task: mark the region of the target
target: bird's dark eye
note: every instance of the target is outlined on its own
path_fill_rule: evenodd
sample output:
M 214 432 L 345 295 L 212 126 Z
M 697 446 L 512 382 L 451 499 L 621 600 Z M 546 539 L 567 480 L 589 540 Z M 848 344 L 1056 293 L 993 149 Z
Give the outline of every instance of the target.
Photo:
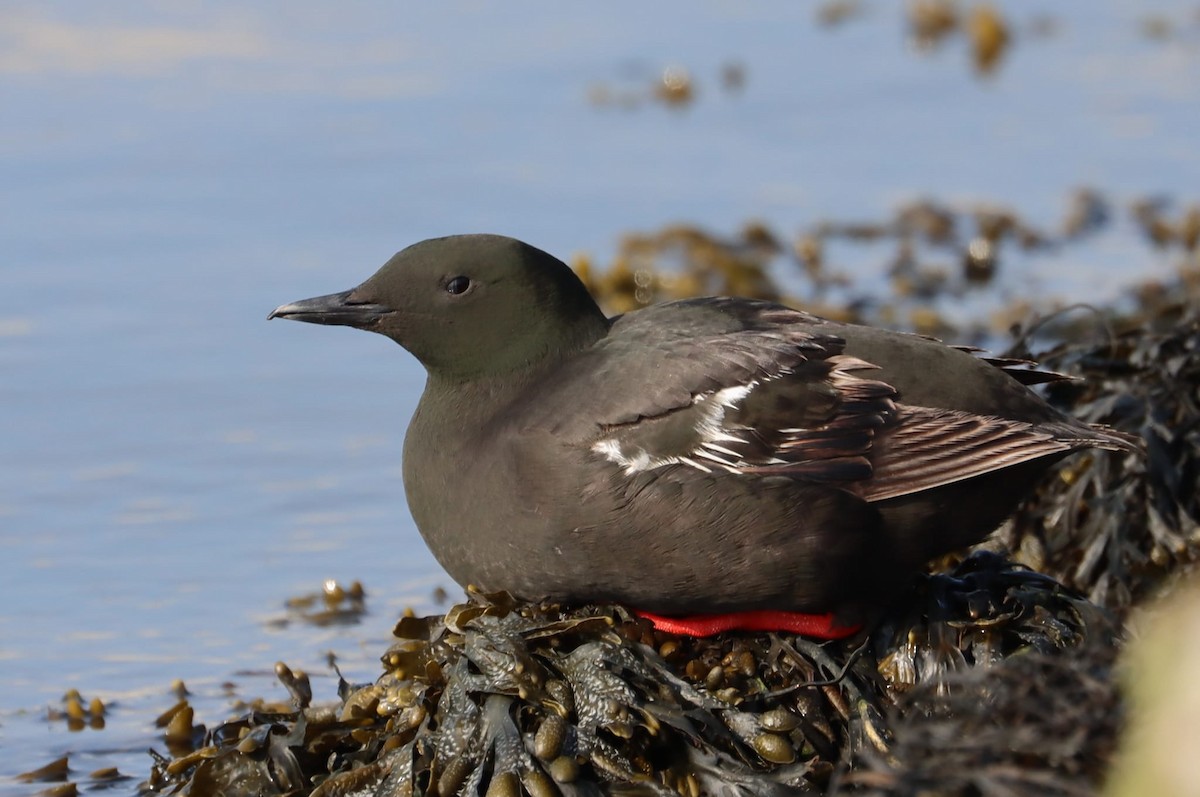
M 448 281 L 446 288 L 447 292 L 453 295 L 460 295 L 467 291 L 470 286 L 470 279 L 464 276 L 457 276 Z

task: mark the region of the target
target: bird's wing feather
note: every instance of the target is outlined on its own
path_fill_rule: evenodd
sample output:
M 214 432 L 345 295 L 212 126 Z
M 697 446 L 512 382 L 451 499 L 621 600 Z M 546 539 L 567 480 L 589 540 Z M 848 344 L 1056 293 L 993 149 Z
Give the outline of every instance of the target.
M 947 409 L 906 406 L 893 386 L 870 377 L 875 365 L 842 353 L 843 340 L 814 329 L 809 315 L 770 304 L 725 300 L 698 300 L 661 305 L 623 318 L 606 339 L 541 384 L 542 401 L 530 402 L 521 422 L 551 432 L 557 440 L 584 447 L 629 475 L 677 465 L 744 476 L 776 475 L 839 486 L 871 502 L 916 493 L 1071 449 L 1070 444 L 1029 423 Z M 546 408 L 572 408 L 551 417 Z
M 1073 446 L 1049 431 L 1024 422 L 945 409 L 902 406 L 896 423 L 879 437 L 872 455 L 873 477 L 853 486 L 852 490 L 868 501 L 881 501 L 928 490 L 1043 457 L 1070 451 Z
M 807 362 L 823 360 L 840 352 L 843 342 L 835 336 L 812 332 L 809 315 L 765 302 L 711 298 L 660 304 L 616 319 L 610 334 L 586 352 L 569 361 L 538 384 L 537 402 L 525 402 L 520 422 L 548 430 L 569 442 L 591 441 L 608 428 L 656 418 L 693 407 L 696 402 L 725 389 L 777 377 Z
M 706 299 L 660 305 L 622 318 L 604 340 L 539 384 L 539 401 L 525 403 L 519 423 L 546 431 L 567 444 L 584 446 L 630 473 L 678 464 L 750 474 L 759 466 L 814 481 L 850 481 L 870 477 L 869 453 L 875 431 L 887 425 L 895 409 L 895 390 L 886 384 L 850 374 L 853 370 L 871 368 L 869 364 L 841 354 L 843 339 L 813 329 L 812 316 L 776 305 L 742 300 Z M 547 407 L 571 409 L 551 415 Z

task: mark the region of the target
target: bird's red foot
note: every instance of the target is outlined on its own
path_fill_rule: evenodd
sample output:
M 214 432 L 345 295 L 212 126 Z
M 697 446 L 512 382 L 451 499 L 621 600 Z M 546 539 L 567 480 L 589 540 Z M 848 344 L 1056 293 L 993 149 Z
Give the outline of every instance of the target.
M 731 630 L 764 631 L 780 631 L 824 639 L 841 639 L 857 633 L 862 628 L 861 624 L 839 625 L 832 613 L 818 614 L 771 610 L 759 610 L 720 614 L 667 617 L 635 609 L 635 614 L 652 622 L 656 629 L 669 633 L 699 637 L 705 637 Z

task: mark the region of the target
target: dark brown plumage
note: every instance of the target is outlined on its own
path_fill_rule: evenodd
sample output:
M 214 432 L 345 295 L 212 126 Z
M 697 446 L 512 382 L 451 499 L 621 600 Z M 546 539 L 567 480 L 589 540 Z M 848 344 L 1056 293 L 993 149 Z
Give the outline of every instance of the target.
M 666 303 L 607 320 L 568 267 L 544 252 L 509 238 L 474 234 L 426 241 L 402 251 L 356 290 L 281 306 L 271 316 L 354 326 L 385 334 L 419 357 L 430 377 L 405 441 L 404 482 L 414 519 L 437 558 L 459 583 L 563 602 L 614 601 L 665 615 L 713 614 L 763 609 L 837 613 L 847 620 L 886 599 L 928 559 L 979 540 L 1002 521 L 1049 464 L 1080 448 L 1137 449 L 1127 435 L 1082 424 L 1052 409 L 1000 363 L 918 336 L 826 321 L 779 305 L 745 299 L 711 298 Z

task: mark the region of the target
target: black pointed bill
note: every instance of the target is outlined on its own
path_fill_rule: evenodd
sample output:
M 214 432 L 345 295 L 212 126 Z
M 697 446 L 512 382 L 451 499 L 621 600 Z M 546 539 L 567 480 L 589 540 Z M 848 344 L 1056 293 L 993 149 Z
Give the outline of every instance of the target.
M 392 308 L 381 304 L 359 301 L 354 298 L 354 289 L 343 292 L 311 298 L 279 306 L 268 315 L 268 320 L 278 318 L 329 325 L 344 325 L 362 328 L 370 328 L 384 316 L 394 312 Z

